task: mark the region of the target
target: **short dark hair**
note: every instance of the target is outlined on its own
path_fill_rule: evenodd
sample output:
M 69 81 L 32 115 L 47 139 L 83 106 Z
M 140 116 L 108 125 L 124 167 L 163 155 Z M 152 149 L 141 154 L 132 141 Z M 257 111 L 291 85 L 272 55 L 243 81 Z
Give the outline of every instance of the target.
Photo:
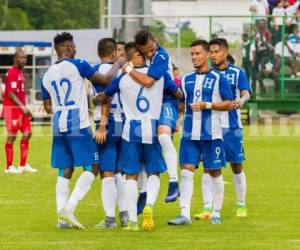
M 135 38 L 135 41 L 136 45 L 140 45 L 141 46 L 146 45 L 151 39 L 151 41 L 155 41 L 155 39 L 152 33 L 146 30 L 142 30 L 140 31 L 136 34 L 134 38 Z
M 64 33 L 58 34 L 54 37 L 54 46 L 56 47 L 60 44 L 66 41 L 73 41 L 73 37 L 70 33 L 66 32 L 62 32 Z
M 221 47 L 228 49 L 229 47 L 226 39 L 224 38 L 214 38 L 216 39 L 212 39 L 209 43 L 209 47 L 211 47 L 213 45 L 219 45 Z
M 228 63 L 232 64 L 233 66 L 235 64 L 235 60 L 233 56 L 230 54 L 228 54 L 227 59 Z
M 127 44 L 123 41 L 117 41 L 117 45 L 120 45 L 118 44 L 123 45 L 125 46 Z
M 244 37 L 248 38 L 249 37 L 247 33 L 243 33 L 242 36 L 243 37 Z
M 209 51 L 209 49 L 208 42 L 206 40 L 200 39 L 199 40 L 193 41 L 190 45 L 190 47 L 199 46 L 199 45 L 202 46 L 205 51 Z
M 97 48 L 98 52 L 98 54 L 100 57 L 109 56 L 114 52 L 117 50 L 117 45 L 116 41 L 112 38 L 104 38 L 100 40 L 99 40 Z
M 125 50 L 126 56 L 130 61 L 132 58 L 133 53 L 134 53 L 139 50 L 136 47 L 136 46 L 135 42 L 131 41 L 132 42 L 128 42 L 125 46 Z

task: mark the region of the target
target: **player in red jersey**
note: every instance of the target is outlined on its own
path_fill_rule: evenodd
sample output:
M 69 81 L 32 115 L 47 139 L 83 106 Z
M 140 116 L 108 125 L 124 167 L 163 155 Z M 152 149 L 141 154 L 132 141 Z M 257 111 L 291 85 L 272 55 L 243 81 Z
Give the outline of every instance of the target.
M 5 173 L 12 173 L 35 172 L 38 170 L 32 168 L 29 164 L 26 163 L 28 152 L 29 140 L 31 136 L 31 126 L 30 124 L 31 114 L 29 110 L 26 106 L 25 89 L 25 79 L 23 69 L 26 63 L 26 54 L 19 48 L 14 55 L 14 62 L 13 66 L 9 69 L 6 76 L 4 97 L 3 106 L 3 116 L 7 130 L 8 135 L 5 146 L 6 158 L 6 164 L 7 162 Z M 19 130 L 22 132 L 22 138 L 20 142 L 20 164 L 18 168 L 13 166 L 13 145 Z

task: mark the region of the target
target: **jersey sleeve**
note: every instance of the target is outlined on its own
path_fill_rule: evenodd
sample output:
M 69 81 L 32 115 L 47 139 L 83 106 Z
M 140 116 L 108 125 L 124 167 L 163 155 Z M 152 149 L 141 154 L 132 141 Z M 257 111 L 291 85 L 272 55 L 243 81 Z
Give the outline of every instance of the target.
M 80 74 L 83 78 L 90 78 L 94 75 L 96 71 L 89 63 L 84 60 L 77 59 L 72 61 L 74 63 L 78 70 Z
M 164 89 L 167 90 L 172 93 L 176 93 L 178 89 L 177 85 L 176 84 L 172 79 L 169 73 L 166 73 L 164 76 Z
M 241 90 L 246 90 L 250 92 L 251 92 L 251 88 L 249 82 L 245 73 L 243 70 L 241 70 L 239 75 L 238 82 L 238 88 Z
M 157 80 L 158 80 L 168 71 L 169 67 L 169 57 L 167 53 L 158 53 L 154 58 L 150 65 L 147 75 Z
M 219 87 L 220 95 L 223 101 L 229 100 L 233 100 L 233 95 L 231 89 L 230 84 L 226 77 L 222 75 L 220 77 Z
M 43 100 L 50 99 L 51 99 L 49 92 L 48 92 L 44 86 L 43 81 L 41 84 L 42 98 Z
M 186 93 L 184 89 L 185 87 L 185 77 L 183 77 L 182 76 L 181 81 L 180 87 L 179 87 L 182 93 L 183 97 L 180 99 L 178 100 L 182 103 L 184 103 L 186 98 L 186 94 L 184 93 Z
M 119 92 L 120 88 L 119 87 L 120 81 L 122 77 L 121 75 L 120 77 L 118 77 L 112 80 L 111 84 L 104 90 L 105 95 L 109 96 L 113 96 L 115 93 Z

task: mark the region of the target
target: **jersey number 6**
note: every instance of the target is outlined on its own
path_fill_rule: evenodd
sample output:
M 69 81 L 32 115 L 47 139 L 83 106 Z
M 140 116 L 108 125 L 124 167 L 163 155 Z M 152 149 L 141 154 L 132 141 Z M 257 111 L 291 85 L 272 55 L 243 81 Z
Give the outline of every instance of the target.
M 142 95 L 143 93 L 144 87 L 141 87 L 141 88 L 138 95 L 136 102 L 136 105 L 139 111 L 143 113 L 145 113 L 149 110 L 150 106 L 150 102 L 149 101 L 146 97 Z

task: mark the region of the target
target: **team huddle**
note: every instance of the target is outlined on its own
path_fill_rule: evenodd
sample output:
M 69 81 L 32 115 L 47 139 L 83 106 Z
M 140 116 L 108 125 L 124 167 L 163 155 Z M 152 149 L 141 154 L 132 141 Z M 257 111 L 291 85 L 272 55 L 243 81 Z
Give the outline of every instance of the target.
M 204 167 L 202 189 L 204 208 L 202 212 L 194 215 L 195 219 L 210 220 L 212 224 L 221 224 L 221 212 L 224 196 L 224 185 L 222 171 L 228 161 L 231 165 L 237 197 L 237 217 L 246 217 L 246 180 L 243 168 L 244 155 L 240 109 L 250 98 L 250 86 L 243 70 L 227 62 L 228 46 L 226 39 L 216 38 L 208 42 L 204 40 L 194 41 L 190 47 L 194 70 L 182 77 L 180 87 L 175 83 L 172 72 L 172 62 L 166 49 L 160 46 L 152 34 L 147 31 L 139 31 L 132 42 L 119 44 L 125 48 L 123 54 L 116 41 L 111 38 L 101 39 L 98 43 L 98 53 L 101 63 L 93 66 L 83 60 L 75 59 L 76 49 L 72 35 L 68 33 L 59 34 L 53 39 L 58 60 L 44 75 L 42 83 L 42 95 L 46 111 L 53 114 L 52 124 L 53 134 L 51 165 L 59 170 L 56 186 L 56 199 L 59 228 L 85 228 L 73 214 L 79 202 L 87 193 L 99 172 L 102 183 L 101 198 L 106 218 L 94 228 L 117 228 L 115 211 L 117 206 L 121 226 L 128 231 L 139 231 L 138 215 L 142 214 L 142 230 L 154 230 L 154 208 L 160 189 L 160 174 L 168 171 L 169 183 L 165 202 L 174 202 L 180 196 L 181 215 L 168 221 L 168 225 L 184 225 L 191 224 L 190 206 L 193 193 L 193 176 L 201 160 Z M 180 110 L 184 112 L 179 153 L 181 172 L 180 185 L 178 180 L 177 163 L 177 150 L 173 143 L 173 138 Z M 84 168 L 71 193 L 69 185 L 75 166 Z M 88 95 L 95 106 L 93 117 L 97 129 L 92 131 L 89 116 Z M 91 80 L 91 89 L 87 91 L 85 79 Z M 212 66 L 208 63 L 211 58 Z

